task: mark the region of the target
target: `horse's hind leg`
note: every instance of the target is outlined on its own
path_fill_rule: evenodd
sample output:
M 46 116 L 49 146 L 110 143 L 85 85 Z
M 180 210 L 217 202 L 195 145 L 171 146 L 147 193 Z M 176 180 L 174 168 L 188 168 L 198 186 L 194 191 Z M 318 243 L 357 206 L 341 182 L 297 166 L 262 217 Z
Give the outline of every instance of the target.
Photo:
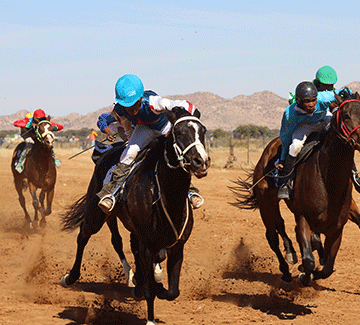
M 77 249 L 76 258 L 73 266 L 69 273 L 62 277 L 61 282 L 62 286 L 69 286 L 75 283 L 80 277 L 80 271 L 83 254 L 86 246 L 91 236 L 99 231 L 103 225 L 105 221 L 104 215 L 99 216 L 99 214 L 95 213 L 90 215 L 85 213 L 84 220 L 80 226 L 80 231 L 77 238 Z M 93 218 L 90 220 L 87 218 Z
M 112 244 L 120 259 L 122 264 L 124 273 L 125 273 L 127 285 L 130 287 L 134 287 L 135 286 L 133 282 L 133 275 L 134 277 L 133 271 L 127 260 L 123 251 L 123 243 L 119 231 L 116 217 L 113 217 L 108 220 L 107 219 L 107 224 L 110 230 L 112 235 L 111 240 Z
M 278 202 L 277 204 L 266 202 L 268 203 L 259 204 L 261 217 L 266 228 L 266 238 L 268 242 L 270 247 L 275 253 L 279 262 L 279 268 L 283 275 L 282 280 L 288 283 L 292 281 L 292 277 L 290 272 L 289 267 L 280 250 L 279 245 L 279 235 L 277 231 L 277 227 L 284 230 L 285 234 L 285 226 L 281 217 Z
M 284 221 L 279 212 L 278 217 L 275 222 L 277 231 L 283 239 L 285 251 L 285 257 L 288 263 L 292 264 L 296 264 L 298 261 L 295 249 L 294 248 L 291 240 L 288 236 L 285 229 L 285 225 Z
M 323 246 L 321 241 L 321 237 L 319 232 L 313 232 L 311 236 L 311 244 L 313 252 L 315 249 L 318 253 L 319 259 L 320 264 L 323 265 L 325 264 L 325 255 Z

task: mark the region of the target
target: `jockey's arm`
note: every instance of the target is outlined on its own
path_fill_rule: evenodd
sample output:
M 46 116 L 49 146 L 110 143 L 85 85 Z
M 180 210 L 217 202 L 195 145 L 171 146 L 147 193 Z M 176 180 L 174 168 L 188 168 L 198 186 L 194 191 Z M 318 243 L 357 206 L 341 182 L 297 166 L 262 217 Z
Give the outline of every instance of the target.
M 181 107 L 186 110 L 191 114 L 194 115 L 194 114 L 196 110 L 195 106 L 189 102 L 185 100 L 172 100 L 160 97 L 161 96 L 149 96 L 150 106 L 151 110 L 155 113 L 158 114 L 162 113 L 166 110 L 172 111 L 171 110 L 175 107 Z

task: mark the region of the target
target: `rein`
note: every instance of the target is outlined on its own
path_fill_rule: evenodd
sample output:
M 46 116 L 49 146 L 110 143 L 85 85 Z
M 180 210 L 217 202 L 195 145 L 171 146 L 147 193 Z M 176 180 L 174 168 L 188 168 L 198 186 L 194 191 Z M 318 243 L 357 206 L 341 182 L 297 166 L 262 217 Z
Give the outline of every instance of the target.
M 186 227 L 188 223 L 189 215 L 189 207 L 188 198 L 186 198 L 186 218 L 183 226 L 180 233 L 178 233 L 177 229 L 176 229 L 168 212 L 167 211 L 163 198 L 161 194 L 161 190 L 160 183 L 158 177 L 158 166 L 159 160 L 156 164 L 155 171 L 155 177 L 158 188 L 158 193 L 163 210 L 175 235 L 176 240 L 175 241 L 172 245 L 166 247 L 170 248 L 174 246 L 181 238 L 182 237 Z
M 348 99 L 350 100 L 345 100 L 345 101 L 341 103 L 336 113 L 337 130 L 341 131 L 348 141 L 351 147 L 354 149 L 355 145 L 355 141 L 351 136 L 356 130 L 360 128 L 360 125 L 356 126 L 355 128 L 350 131 L 349 130 L 347 126 L 345 124 L 341 115 L 341 108 L 347 103 L 352 102 L 356 102 L 360 103 L 360 100 L 356 99 Z
M 169 161 L 166 154 L 166 149 L 164 153 L 165 160 L 169 168 L 175 169 L 180 167 L 185 171 L 188 173 L 190 172 L 186 170 L 186 165 L 190 165 L 190 163 L 187 163 L 185 158 L 184 155 L 193 147 L 197 145 L 199 145 L 203 146 L 203 145 L 199 139 L 197 139 L 189 145 L 183 150 L 182 150 L 176 142 L 176 138 L 174 132 L 175 126 L 179 123 L 185 121 L 194 121 L 202 125 L 202 124 L 199 119 L 194 116 L 184 116 L 186 117 L 179 118 L 174 124 L 172 130 L 173 139 L 174 139 L 173 145 L 176 156 L 179 163 L 180 164 L 176 166 L 172 166 Z

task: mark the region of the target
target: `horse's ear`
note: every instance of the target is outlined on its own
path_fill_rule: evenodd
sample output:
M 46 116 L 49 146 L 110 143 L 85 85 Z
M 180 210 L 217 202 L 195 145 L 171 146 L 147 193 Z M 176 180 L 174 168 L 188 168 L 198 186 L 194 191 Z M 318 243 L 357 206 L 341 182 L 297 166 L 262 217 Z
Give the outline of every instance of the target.
M 360 96 L 358 92 L 355 93 L 355 98 L 359 100 L 360 100 Z
M 201 115 L 200 111 L 197 109 L 196 108 L 193 114 L 193 116 L 194 116 L 199 119 L 200 119 Z
M 51 116 L 49 114 L 47 117 L 48 122 L 49 121 L 51 120 Z
M 178 119 L 184 116 L 189 116 L 191 115 L 188 111 L 181 107 L 174 107 L 171 111 L 165 110 L 165 114 L 166 116 L 172 124 Z
M 174 123 L 176 119 L 176 115 L 175 112 L 167 110 L 165 110 L 165 114 L 168 119 L 171 123 L 171 124 L 175 124 Z

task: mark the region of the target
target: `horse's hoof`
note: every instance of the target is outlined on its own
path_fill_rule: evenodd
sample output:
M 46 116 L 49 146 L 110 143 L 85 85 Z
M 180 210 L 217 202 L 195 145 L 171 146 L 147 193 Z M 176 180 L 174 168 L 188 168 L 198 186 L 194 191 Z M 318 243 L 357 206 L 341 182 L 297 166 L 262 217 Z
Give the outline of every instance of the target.
M 64 275 L 61 279 L 61 285 L 64 287 L 68 287 L 72 285 L 73 283 L 72 284 L 70 280 L 70 276 L 71 275 L 68 274 Z
M 287 262 L 290 264 L 294 265 L 295 264 L 299 261 L 298 260 L 296 253 L 287 253 L 285 257 Z
M 309 274 L 311 275 L 307 277 L 305 273 L 300 273 L 298 277 L 303 286 L 309 286 L 311 285 L 311 281 L 315 278 L 314 277 L 312 273 Z
M 40 227 L 43 228 L 47 227 L 46 226 L 46 220 L 45 219 L 41 219 L 40 223 Z
M 154 270 L 154 277 L 156 282 L 161 282 L 163 278 L 163 270 L 158 262 L 156 265 L 155 263 Z
M 155 325 L 157 324 L 153 321 L 148 320 L 146 324 L 147 325 Z

